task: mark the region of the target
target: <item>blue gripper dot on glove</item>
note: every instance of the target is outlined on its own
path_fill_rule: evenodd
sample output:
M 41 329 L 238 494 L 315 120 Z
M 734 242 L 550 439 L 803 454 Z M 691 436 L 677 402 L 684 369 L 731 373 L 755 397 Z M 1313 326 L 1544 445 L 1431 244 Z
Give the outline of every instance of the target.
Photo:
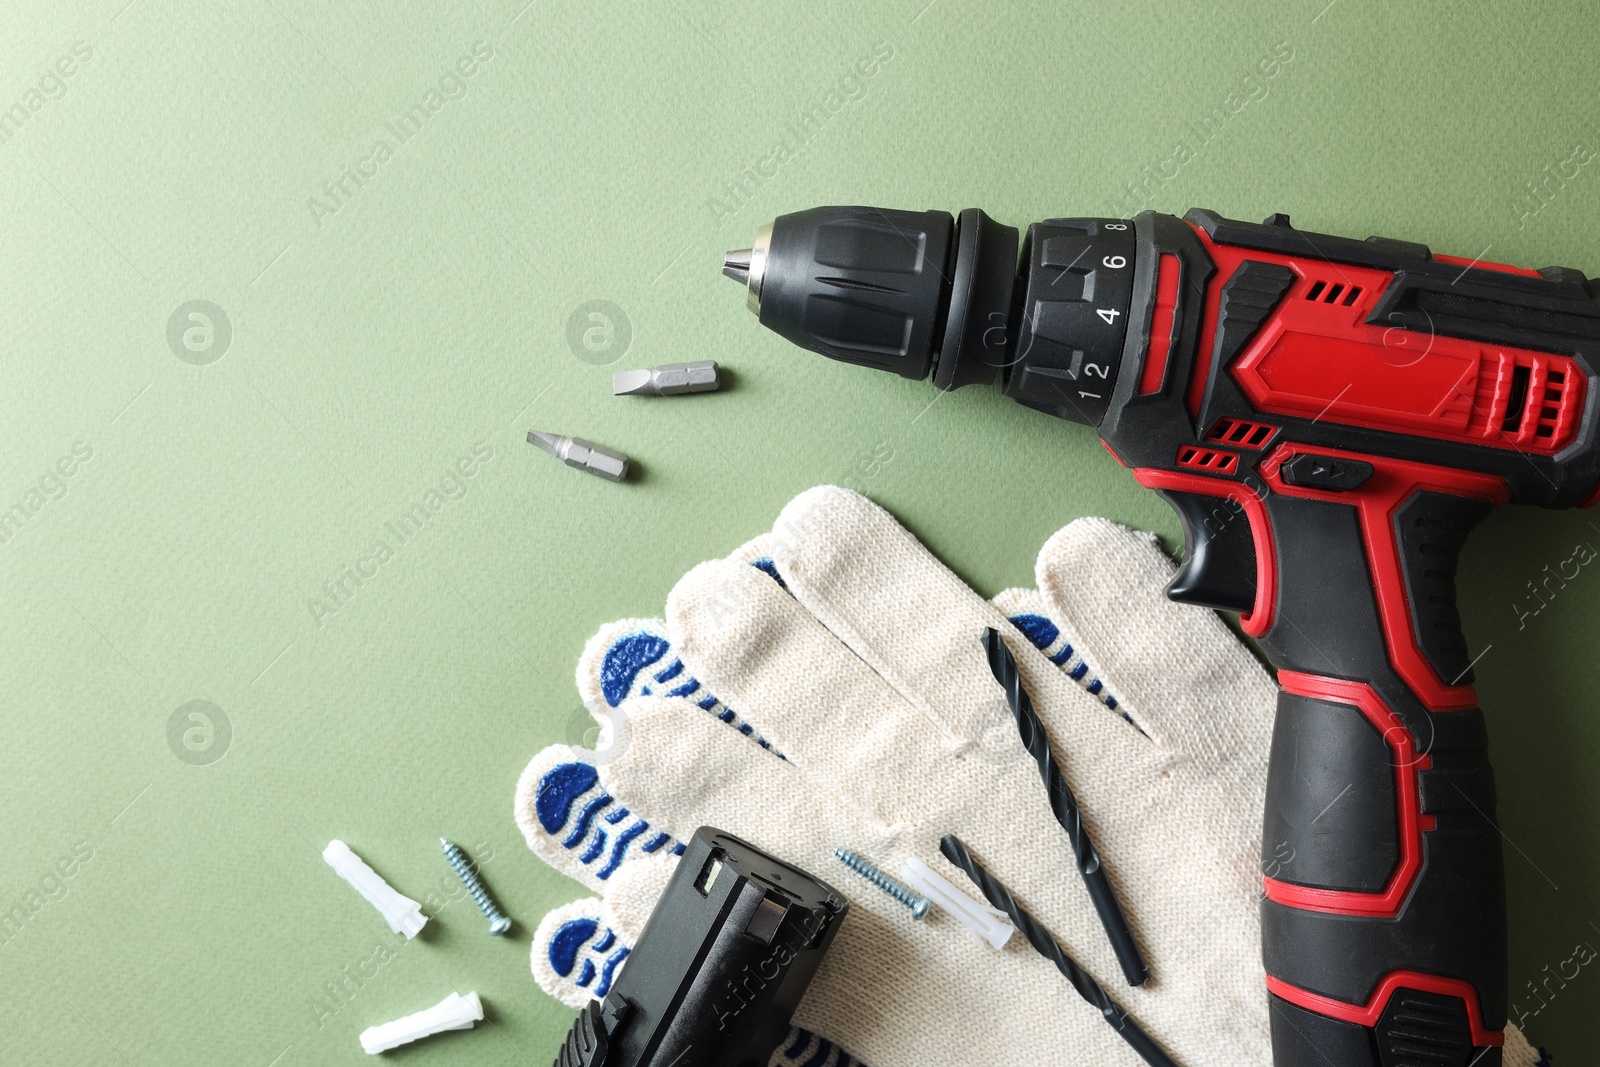
M 771 750 L 771 745 L 687 671 L 682 661 L 673 653 L 669 641 L 660 634 L 644 630 L 623 633 L 606 651 L 600 669 L 601 694 L 610 707 L 617 707 L 630 696 L 660 695 L 688 699 L 720 720 L 750 737 L 763 747 Z
M 770 576 L 782 588 L 787 591 L 788 587 L 778 571 L 773 559 L 763 557 L 752 561 L 752 565 Z
M 666 833 L 652 828 L 649 822 L 620 805 L 599 785 L 598 771 L 590 764 L 576 761 L 553 766 L 540 780 L 534 803 L 537 817 L 545 831 L 564 848 L 574 853 L 583 865 L 592 869 L 597 879 L 606 880 L 629 858 L 666 851 L 680 856 L 686 848 Z
M 553 970 L 559 976 L 588 991 L 598 999 L 603 999 L 609 992 L 618 968 L 631 952 L 631 948 L 620 941 L 612 930 L 594 918 L 583 917 L 569 920 L 555 930 L 546 948 L 547 956 Z
M 788 1036 L 770 1060 L 769 1067 L 865 1067 L 867 1066 L 831 1041 L 811 1031 L 791 1026 Z
M 1109 710 L 1119 710 L 1119 701 L 1106 688 L 1100 679 L 1090 675 L 1088 665 L 1063 636 L 1055 623 L 1045 616 L 1031 613 L 1010 616 L 1009 621 L 1037 648 L 1089 693 L 1098 698 Z M 1122 710 L 1121 717 L 1138 729 L 1126 712 Z

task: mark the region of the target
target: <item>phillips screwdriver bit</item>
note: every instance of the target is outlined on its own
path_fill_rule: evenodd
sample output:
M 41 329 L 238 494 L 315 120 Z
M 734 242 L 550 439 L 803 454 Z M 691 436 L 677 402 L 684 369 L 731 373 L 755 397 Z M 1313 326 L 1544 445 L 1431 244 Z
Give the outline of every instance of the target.
M 720 387 L 718 364 L 712 360 L 665 364 L 652 368 L 617 372 L 613 376 L 613 394 L 617 396 L 628 395 L 670 395 L 714 391 Z
M 594 444 L 584 439 L 530 430 L 527 436 L 528 442 L 558 458 L 570 466 L 615 482 L 622 482 L 627 474 L 629 461 L 626 456 Z

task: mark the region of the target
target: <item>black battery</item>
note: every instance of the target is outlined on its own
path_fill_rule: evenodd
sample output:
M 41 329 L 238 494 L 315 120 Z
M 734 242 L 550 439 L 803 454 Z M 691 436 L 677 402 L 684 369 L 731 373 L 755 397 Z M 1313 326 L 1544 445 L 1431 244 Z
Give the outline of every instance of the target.
M 557 1067 L 761 1067 L 788 1033 L 790 1020 L 849 909 L 845 896 L 811 875 L 721 830 L 702 826 L 689 843 L 670 882 L 606 999 L 593 1001 L 579 1014 L 555 1063 Z

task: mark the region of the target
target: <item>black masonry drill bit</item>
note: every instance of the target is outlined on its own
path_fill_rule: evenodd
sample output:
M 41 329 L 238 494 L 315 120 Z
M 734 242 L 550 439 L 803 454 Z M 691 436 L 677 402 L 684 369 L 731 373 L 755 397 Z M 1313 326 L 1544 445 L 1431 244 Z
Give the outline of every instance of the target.
M 940 850 L 947 860 L 967 874 L 991 905 L 1005 912 L 1037 952 L 1054 963 L 1083 999 L 1098 1010 L 1109 1025 L 1152 1067 L 1177 1067 L 1176 1063 L 1138 1024 L 1127 1011 L 1110 998 L 1103 987 L 1068 955 L 1057 940 L 1017 902 L 1008 889 L 979 863 L 955 835 L 947 835 L 941 839 Z
M 983 640 L 991 672 L 1003 688 L 1024 745 L 1038 765 L 1053 814 L 1068 835 L 1081 876 L 1129 985 L 1138 987 L 1148 979 L 1148 967 L 1130 929 L 1100 859 L 1083 824 L 1079 805 L 1056 764 L 1048 737 L 1024 689 L 1013 654 L 995 629 L 987 628 Z

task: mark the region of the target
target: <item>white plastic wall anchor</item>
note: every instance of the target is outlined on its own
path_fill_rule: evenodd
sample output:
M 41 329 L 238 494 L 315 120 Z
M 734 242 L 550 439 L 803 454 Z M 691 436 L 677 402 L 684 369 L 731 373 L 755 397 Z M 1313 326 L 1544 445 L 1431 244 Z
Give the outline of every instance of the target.
M 393 932 L 402 933 L 409 939 L 414 938 L 427 921 L 420 904 L 395 890 L 343 842 L 336 839 L 331 841 L 322 853 L 324 860 L 381 913 Z
M 1005 913 L 986 904 L 976 901 L 918 859 L 912 857 L 900 869 L 901 879 L 958 919 L 976 939 L 997 950 L 1004 947 L 1015 928 Z
M 463 996 L 453 992 L 437 1005 L 392 1021 L 367 1028 L 360 1035 L 361 1044 L 366 1054 L 376 1054 L 442 1031 L 473 1029 L 475 1022 L 484 1019 L 482 1003 L 476 991 Z

